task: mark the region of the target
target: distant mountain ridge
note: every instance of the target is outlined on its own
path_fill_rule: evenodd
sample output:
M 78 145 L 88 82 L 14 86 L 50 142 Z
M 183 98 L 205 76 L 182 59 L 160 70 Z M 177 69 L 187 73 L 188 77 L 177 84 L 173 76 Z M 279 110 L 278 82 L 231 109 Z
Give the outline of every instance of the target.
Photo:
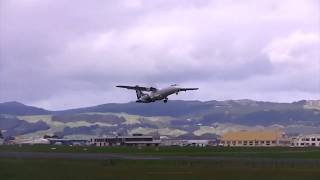
M 14 101 L 10 101 L 12 102 L 8 102 L 0 103 L 0 114 L 18 115 L 39 115 L 50 114 L 51 112 L 47 110 L 40 108 L 32 106 L 28 106 L 24 104 Z
M 132 102 L 126 103 L 111 103 L 88 107 L 63 110 L 59 111 L 52 111 L 37 107 L 31 106 L 26 105 L 15 101 L 0 103 L 0 114 L 17 115 L 34 115 L 57 114 L 70 114 L 92 112 L 103 112 L 124 113 L 140 115 L 147 116 L 172 116 L 176 117 L 193 114 L 193 113 L 208 114 L 214 109 L 221 109 L 226 110 L 237 109 L 237 111 L 244 111 L 253 112 L 261 110 L 261 111 L 282 110 L 294 110 L 307 108 L 308 109 L 320 109 L 320 100 L 303 100 L 295 102 L 289 103 L 283 103 L 259 101 L 244 99 L 242 100 L 237 100 L 215 101 L 216 100 L 201 102 L 203 101 L 192 101 L 172 100 L 167 103 L 158 102 L 146 104 Z

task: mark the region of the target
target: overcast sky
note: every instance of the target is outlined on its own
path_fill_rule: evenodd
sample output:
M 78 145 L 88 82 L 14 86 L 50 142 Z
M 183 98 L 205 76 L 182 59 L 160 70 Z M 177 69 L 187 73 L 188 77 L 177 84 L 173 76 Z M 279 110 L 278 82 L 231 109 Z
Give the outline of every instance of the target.
M 289 102 L 305 99 L 320 99 L 320 0 L 241 0 L 237 1 L 219 0 L 208 1 L 202 0 L 129 0 L 125 1 L 117 0 L 112 1 L 96 0 L 1 0 L 0 8 L 0 102 L 17 101 L 50 109 L 61 109 L 88 106 L 111 102 L 127 102 L 135 100 L 135 92 L 113 87 L 118 84 L 129 85 L 143 85 L 160 87 L 176 83 L 188 87 L 200 87 L 199 91 L 183 93 L 179 96 L 174 96 L 170 99 L 203 100 L 249 99 L 270 101 Z

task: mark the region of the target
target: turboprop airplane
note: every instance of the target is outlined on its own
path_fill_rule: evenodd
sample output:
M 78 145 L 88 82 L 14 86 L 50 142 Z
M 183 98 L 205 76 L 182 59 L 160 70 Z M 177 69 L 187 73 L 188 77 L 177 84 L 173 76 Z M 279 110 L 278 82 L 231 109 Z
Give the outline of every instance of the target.
M 168 99 L 168 95 L 169 96 L 173 94 L 177 94 L 182 91 L 197 90 L 200 88 L 181 88 L 176 84 L 175 84 L 168 87 L 162 89 L 158 89 L 154 87 L 144 87 L 136 85 L 137 86 L 127 86 L 119 85 L 115 87 L 130 89 L 136 91 L 137 98 L 136 102 L 139 103 L 149 103 L 157 101 L 163 100 L 164 103 L 167 103 Z M 151 92 L 149 93 L 144 93 L 146 92 Z

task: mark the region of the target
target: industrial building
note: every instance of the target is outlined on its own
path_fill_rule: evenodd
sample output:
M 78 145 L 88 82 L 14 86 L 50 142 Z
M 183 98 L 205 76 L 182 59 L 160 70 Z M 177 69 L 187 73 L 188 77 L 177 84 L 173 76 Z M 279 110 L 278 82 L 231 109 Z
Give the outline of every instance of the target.
M 91 145 L 98 146 L 102 147 L 100 146 L 157 146 L 160 144 L 160 140 L 156 140 L 152 137 L 154 136 L 138 135 L 134 135 L 136 136 L 109 136 L 105 137 L 95 138 L 90 139 L 89 144 Z
M 218 139 L 212 139 L 208 140 L 204 139 L 203 140 L 195 139 L 162 139 L 161 142 L 161 146 L 179 146 L 183 147 L 187 146 L 198 147 L 215 146 L 217 146 Z
M 228 132 L 224 134 L 220 142 L 221 147 L 222 146 L 290 146 L 291 142 L 289 138 L 281 131 L 276 130 L 274 131 L 246 131 Z
M 0 129 L 0 145 L 4 144 L 4 138 Z
M 311 146 L 316 147 L 320 147 L 320 134 L 310 134 L 308 135 L 303 135 L 297 136 L 297 137 L 293 139 L 292 144 L 292 146 L 299 147 L 307 147 Z
M 83 146 L 87 145 L 88 141 L 89 140 L 81 139 L 66 139 L 52 138 L 48 138 L 48 142 L 49 140 L 50 144 L 55 145 L 62 145 L 77 146 Z

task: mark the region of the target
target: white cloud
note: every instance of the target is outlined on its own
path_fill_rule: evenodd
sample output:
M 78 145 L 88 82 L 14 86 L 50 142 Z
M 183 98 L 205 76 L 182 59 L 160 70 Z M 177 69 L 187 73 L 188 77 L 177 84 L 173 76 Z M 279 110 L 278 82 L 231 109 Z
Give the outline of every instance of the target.
M 314 67 L 315 65 L 319 64 L 319 57 L 317 57 L 319 51 L 320 45 L 320 37 L 319 33 L 313 32 L 307 33 L 299 32 L 290 33 L 289 36 L 283 38 L 279 38 L 272 40 L 270 44 L 266 47 L 265 52 L 269 57 L 272 63 L 285 63 L 289 65 L 294 65 L 299 66 L 296 68 L 301 68 L 301 66 L 305 65 L 310 67 Z

